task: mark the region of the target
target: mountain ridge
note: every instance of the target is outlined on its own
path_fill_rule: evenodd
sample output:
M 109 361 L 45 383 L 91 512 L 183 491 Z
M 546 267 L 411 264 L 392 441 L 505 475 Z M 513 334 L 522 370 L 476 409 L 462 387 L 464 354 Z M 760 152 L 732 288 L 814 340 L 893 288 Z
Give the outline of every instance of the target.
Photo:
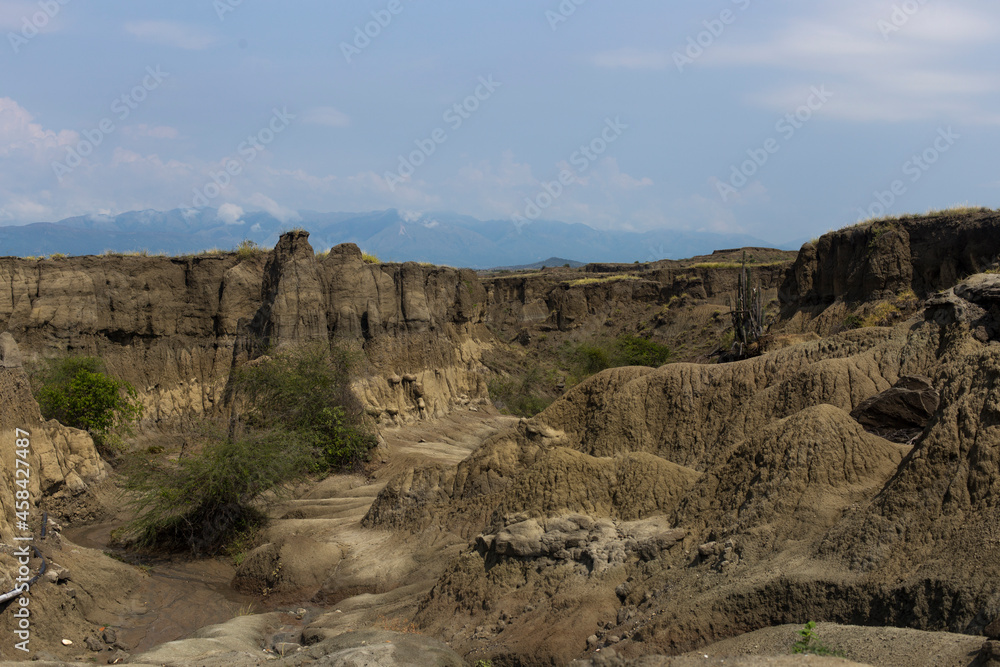
M 296 220 L 283 221 L 266 212 L 242 212 L 235 220 L 216 208 L 130 211 L 117 215 L 88 215 L 71 217 L 59 221 L 0 227 L 0 255 L 33 256 L 57 254 L 100 254 L 107 251 L 163 253 L 173 255 L 196 253 L 215 248 L 231 249 L 246 239 L 270 248 L 282 233 L 296 226 L 309 229 L 315 247 L 320 250 L 344 243 L 354 243 L 385 261 L 416 261 L 481 269 L 532 264 L 554 257 L 570 257 L 579 262 L 644 262 L 704 255 L 719 247 L 760 246 L 774 245 L 748 235 L 666 230 L 640 232 L 599 230 L 580 223 L 540 220 L 521 226 L 507 220 L 483 220 L 448 212 L 413 215 L 393 209 L 357 213 L 300 211 Z

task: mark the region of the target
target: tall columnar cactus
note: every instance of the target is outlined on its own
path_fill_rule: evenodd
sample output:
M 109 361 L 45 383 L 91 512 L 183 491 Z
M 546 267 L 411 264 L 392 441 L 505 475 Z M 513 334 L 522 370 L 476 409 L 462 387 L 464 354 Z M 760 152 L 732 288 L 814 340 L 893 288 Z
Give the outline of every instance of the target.
M 758 286 L 751 287 L 751 271 L 746 264 L 746 257 L 744 252 L 742 265 L 738 278 L 735 299 L 735 307 L 731 313 L 735 334 L 732 352 L 739 358 L 744 358 L 750 355 L 752 345 L 758 341 L 764 332 L 764 323 L 762 299 L 762 291 Z

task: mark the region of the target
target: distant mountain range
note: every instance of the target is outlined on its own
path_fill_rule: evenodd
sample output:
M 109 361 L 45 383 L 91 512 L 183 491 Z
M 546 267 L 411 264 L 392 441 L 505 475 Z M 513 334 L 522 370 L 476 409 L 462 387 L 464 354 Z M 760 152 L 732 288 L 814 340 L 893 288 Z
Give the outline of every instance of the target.
M 537 270 L 545 268 L 563 267 L 578 268 L 585 265 L 586 263 L 568 259 L 555 257 L 551 257 L 543 261 L 520 265 L 512 266 L 505 266 L 493 267 L 494 270 L 503 271 L 503 270 L 510 271 Z
M 79 255 L 143 250 L 173 255 L 194 253 L 213 248 L 232 249 L 246 238 L 266 247 L 273 247 L 281 233 L 295 226 L 309 230 L 312 246 L 319 250 L 350 241 L 385 261 L 421 261 L 461 267 L 482 268 L 536 264 L 545 258 L 568 257 L 578 262 L 626 262 L 684 258 L 707 253 L 719 248 L 770 245 L 752 236 L 664 230 L 641 232 L 598 230 L 582 224 L 540 220 L 519 226 L 508 220 L 481 220 L 453 213 L 424 214 L 418 217 L 391 210 L 363 213 L 323 213 L 300 210 L 298 222 L 284 223 L 266 212 L 248 212 L 235 219 L 212 208 L 133 211 L 114 216 L 93 215 L 74 217 L 56 222 L 0 227 L 0 255 L 36 256 L 60 253 Z

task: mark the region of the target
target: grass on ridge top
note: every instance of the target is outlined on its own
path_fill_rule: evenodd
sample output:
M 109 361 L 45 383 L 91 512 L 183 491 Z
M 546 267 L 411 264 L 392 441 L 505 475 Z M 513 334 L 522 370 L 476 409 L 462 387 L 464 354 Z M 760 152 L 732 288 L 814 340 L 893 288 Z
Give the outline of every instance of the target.
M 640 280 L 642 277 L 628 274 L 619 274 L 615 275 L 597 278 L 583 278 L 567 281 L 567 283 L 570 287 L 613 282 L 628 280 Z

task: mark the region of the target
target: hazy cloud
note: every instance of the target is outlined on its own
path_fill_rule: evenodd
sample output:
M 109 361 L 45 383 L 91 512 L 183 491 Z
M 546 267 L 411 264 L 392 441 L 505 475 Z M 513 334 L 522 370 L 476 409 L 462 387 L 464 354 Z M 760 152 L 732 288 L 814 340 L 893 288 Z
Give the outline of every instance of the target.
M 129 22 L 124 26 L 127 33 L 140 40 L 186 50 L 204 50 L 218 42 L 218 38 L 212 33 L 197 25 L 165 20 L 146 20 Z
M 308 124 L 332 127 L 345 127 L 350 125 L 350 119 L 348 115 L 333 107 L 317 107 L 306 110 L 302 115 L 304 123 Z

